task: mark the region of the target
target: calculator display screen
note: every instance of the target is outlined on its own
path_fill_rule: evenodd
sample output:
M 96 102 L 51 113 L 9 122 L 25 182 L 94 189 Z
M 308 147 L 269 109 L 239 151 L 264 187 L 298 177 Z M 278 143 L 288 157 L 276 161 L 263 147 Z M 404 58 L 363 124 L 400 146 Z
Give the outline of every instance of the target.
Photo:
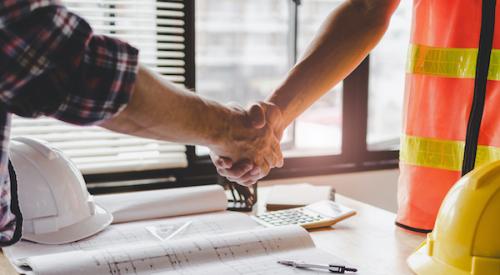
M 326 216 L 333 217 L 337 216 L 342 213 L 342 210 L 340 206 L 334 203 L 326 202 L 322 203 L 318 203 L 310 205 L 305 207 L 306 209 Z

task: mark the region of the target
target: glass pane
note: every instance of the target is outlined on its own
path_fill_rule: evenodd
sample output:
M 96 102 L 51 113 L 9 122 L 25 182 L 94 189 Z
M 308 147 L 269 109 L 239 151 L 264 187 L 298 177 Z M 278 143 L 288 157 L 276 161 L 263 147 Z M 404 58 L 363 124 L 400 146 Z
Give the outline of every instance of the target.
M 295 126 L 295 143 L 297 151 L 301 154 L 336 154 L 340 152 L 341 148 L 342 106 L 342 101 L 341 84 L 339 84 L 317 102 L 312 105 L 309 109 L 296 119 Z M 330 12 L 344 1 L 307 0 L 309 1 L 303 1 L 299 8 L 298 35 L 298 44 L 299 56 L 303 53 L 322 23 Z
M 273 90 L 284 76 L 290 67 L 288 46 L 289 2 L 282 0 L 205 0 L 196 2 L 196 55 L 197 93 L 224 103 L 232 102 L 245 106 L 252 102 L 265 99 Z M 207 153 L 205 149 L 198 149 L 199 154 Z
M 401 130 L 405 72 L 406 56 L 410 34 L 411 14 L 411 1 L 401 1 L 393 17 L 388 30 L 382 40 L 370 55 L 369 103 L 368 126 L 368 130 L 367 141 L 369 150 L 397 150 L 399 147 L 399 139 Z

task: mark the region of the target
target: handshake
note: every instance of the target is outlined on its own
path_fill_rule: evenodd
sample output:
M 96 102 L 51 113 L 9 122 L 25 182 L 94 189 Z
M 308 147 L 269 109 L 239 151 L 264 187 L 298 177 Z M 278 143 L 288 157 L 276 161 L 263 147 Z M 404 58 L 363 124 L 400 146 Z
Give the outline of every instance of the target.
M 281 110 L 274 104 L 267 102 L 260 102 L 253 105 L 246 110 L 236 107 L 229 107 L 227 119 L 225 122 L 225 131 L 217 138 L 215 143 L 209 146 L 211 151 L 210 156 L 220 175 L 225 177 L 229 180 L 236 183 L 247 186 L 253 184 L 268 174 L 272 168 L 283 166 L 283 156 L 280 147 L 280 141 L 284 130 L 286 126 L 282 116 Z

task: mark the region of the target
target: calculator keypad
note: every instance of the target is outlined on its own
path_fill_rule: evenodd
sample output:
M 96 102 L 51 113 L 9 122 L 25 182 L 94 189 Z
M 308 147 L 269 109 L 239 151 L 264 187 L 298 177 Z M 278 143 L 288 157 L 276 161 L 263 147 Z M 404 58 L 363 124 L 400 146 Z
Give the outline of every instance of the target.
M 274 226 L 280 226 L 294 224 L 307 224 L 316 222 L 320 221 L 324 219 L 321 215 L 303 212 L 301 209 L 294 209 L 292 210 L 287 210 L 275 211 L 264 213 L 260 215 L 257 215 L 257 218 L 265 222 Z

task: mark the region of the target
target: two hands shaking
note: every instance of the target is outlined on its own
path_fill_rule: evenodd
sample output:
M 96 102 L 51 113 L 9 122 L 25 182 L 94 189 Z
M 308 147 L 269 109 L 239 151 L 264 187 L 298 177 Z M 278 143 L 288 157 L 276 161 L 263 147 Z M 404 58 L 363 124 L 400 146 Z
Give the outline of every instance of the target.
M 220 175 L 226 177 L 231 181 L 244 185 L 250 185 L 267 175 L 272 168 L 283 166 L 283 158 L 280 147 L 280 141 L 286 125 L 283 115 L 279 107 L 270 102 L 259 102 L 246 109 L 224 105 L 212 100 L 201 97 L 181 87 L 172 84 L 144 66 L 140 66 L 131 99 L 126 107 L 114 117 L 101 123 L 100 126 L 113 131 L 147 138 L 189 144 L 206 146 L 210 148 L 212 160 L 215 164 Z
M 208 147 L 211 149 L 210 156 L 220 175 L 225 177 L 230 181 L 243 185 L 248 186 L 253 184 L 268 174 L 272 168 L 283 166 L 283 157 L 280 146 L 280 141 L 286 126 L 280 108 L 272 103 L 268 102 L 260 102 L 253 105 L 246 110 L 238 107 L 230 107 L 226 127 L 227 131 L 221 134 L 220 142 Z

